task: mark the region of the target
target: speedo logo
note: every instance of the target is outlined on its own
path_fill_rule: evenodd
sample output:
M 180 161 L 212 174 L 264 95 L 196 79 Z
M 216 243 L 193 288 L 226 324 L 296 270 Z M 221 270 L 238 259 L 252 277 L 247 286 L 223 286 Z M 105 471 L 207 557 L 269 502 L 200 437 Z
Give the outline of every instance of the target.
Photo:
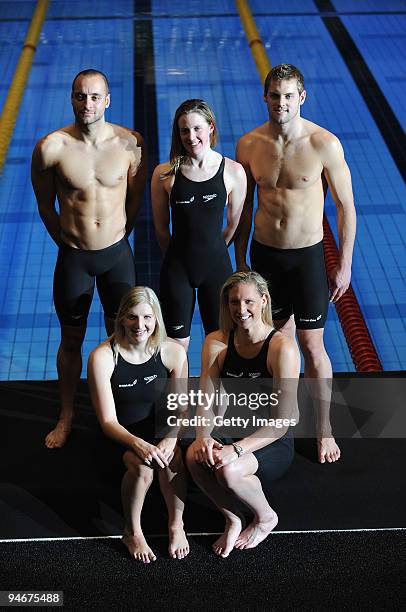
M 240 374 L 235 374 L 228 371 L 226 373 L 227 376 L 234 377 L 236 378 L 241 377 L 243 376 L 243 372 L 239 373 Z
M 183 323 L 182 325 L 175 325 L 171 326 L 171 328 L 173 331 L 177 331 L 183 328 L 184 327 Z
M 155 374 L 150 376 L 144 377 L 144 382 L 145 380 L 146 384 L 148 384 L 157 378 L 157 374 Z
M 261 374 L 261 372 L 252 372 L 254 373 L 250 373 L 247 375 L 251 378 L 256 378 L 260 376 Z
M 204 202 L 208 202 L 213 199 L 216 198 L 218 194 L 214 193 L 216 194 L 211 194 L 203 195 L 203 200 Z
M 193 195 L 189 200 L 180 201 L 176 200 L 176 204 L 189 204 L 193 202 L 195 198 L 194 197 Z

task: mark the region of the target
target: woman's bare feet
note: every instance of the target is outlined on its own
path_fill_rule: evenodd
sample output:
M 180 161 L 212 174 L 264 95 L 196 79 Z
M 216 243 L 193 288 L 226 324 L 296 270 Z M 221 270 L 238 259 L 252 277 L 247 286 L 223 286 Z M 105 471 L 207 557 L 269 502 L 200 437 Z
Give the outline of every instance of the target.
M 235 544 L 235 548 L 244 549 L 254 548 L 264 540 L 276 526 L 278 522 L 278 516 L 273 510 L 267 519 L 261 521 L 255 520 L 250 523 L 240 534 L 236 540 Z
M 183 526 L 171 526 L 168 528 L 169 534 L 169 546 L 168 548 L 170 558 L 182 559 L 188 555 L 190 550 L 188 541 Z
M 242 526 L 241 519 L 237 518 L 232 520 L 227 518 L 224 533 L 216 540 L 212 546 L 214 552 L 218 555 L 224 558 L 228 557 L 228 556 L 234 547 L 236 541 L 241 531 Z
M 327 461 L 329 463 L 337 461 L 340 457 L 341 453 L 340 449 L 336 443 L 334 438 L 320 438 L 317 440 L 318 460 L 320 463 L 324 463 Z
M 149 563 L 156 560 L 156 556 L 148 545 L 142 532 L 135 534 L 124 534 L 122 540 L 123 544 L 127 547 L 131 557 L 135 559 L 144 563 Z
M 50 449 L 55 448 L 59 448 L 63 447 L 71 431 L 71 425 L 72 419 L 68 418 L 69 419 L 63 418 L 58 420 L 57 424 L 53 430 L 48 433 L 45 439 L 45 443 L 46 447 Z

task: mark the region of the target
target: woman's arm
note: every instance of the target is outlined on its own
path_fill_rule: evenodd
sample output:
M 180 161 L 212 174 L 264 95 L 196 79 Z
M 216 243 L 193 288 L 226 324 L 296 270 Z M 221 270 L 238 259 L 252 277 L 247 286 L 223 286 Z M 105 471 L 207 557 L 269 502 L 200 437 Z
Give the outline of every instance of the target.
M 226 244 L 229 245 L 234 237 L 242 212 L 247 190 L 247 178 L 244 169 L 242 165 L 228 158 L 225 158 L 225 183 L 228 193 L 227 216 L 227 223 L 223 233 Z
M 162 180 L 162 173 L 169 169 L 169 163 L 157 165 L 154 171 L 151 183 L 151 199 L 154 225 L 157 239 L 162 252 L 166 251 L 170 243 L 171 235 L 169 230 L 170 220 L 169 196 L 173 181 L 173 177 L 168 177 Z
M 201 373 L 199 385 L 199 390 L 204 394 L 203 397 L 207 398 L 214 397 L 215 389 L 213 382 L 219 379 L 220 372 L 218 358 L 220 354 L 226 347 L 222 332 L 218 331 L 209 334 L 206 338 L 203 347 Z M 191 446 L 193 450 L 196 462 L 212 466 L 216 463 L 213 454 L 213 449 L 222 449 L 222 444 L 210 436 L 214 426 L 212 425 L 214 414 L 212 407 L 213 402 L 206 398 L 197 408 L 196 415 L 208 419 L 211 425 L 196 427 L 196 439 Z

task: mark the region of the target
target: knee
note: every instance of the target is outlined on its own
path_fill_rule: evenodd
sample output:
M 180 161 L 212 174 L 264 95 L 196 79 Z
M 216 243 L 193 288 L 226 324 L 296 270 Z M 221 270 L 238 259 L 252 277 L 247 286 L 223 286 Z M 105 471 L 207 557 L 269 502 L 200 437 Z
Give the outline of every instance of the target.
M 153 480 L 153 470 L 150 466 L 145 465 L 130 451 L 126 451 L 123 457 L 123 461 L 127 469 L 127 474 L 135 480 L 142 480 L 146 485 L 150 485 Z
M 300 338 L 300 346 L 303 356 L 305 360 L 309 360 L 315 362 L 319 361 L 325 353 L 325 349 L 323 340 L 322 336 L 314 337 L 304 337 Z
M 80 350 L 82 346 L 86 330 L 81 328 L 71 333 L 66 333 L 66 331 L 63 331 L 61 341 L 61 347 L 65 352 L 72 353 L 76 352 Z
M 235 462 L 234 462 L 214 471 L 218 482 L 222 486 L 229 489 L 233 490 L 237 489 L 241 481 L 241 474 Z

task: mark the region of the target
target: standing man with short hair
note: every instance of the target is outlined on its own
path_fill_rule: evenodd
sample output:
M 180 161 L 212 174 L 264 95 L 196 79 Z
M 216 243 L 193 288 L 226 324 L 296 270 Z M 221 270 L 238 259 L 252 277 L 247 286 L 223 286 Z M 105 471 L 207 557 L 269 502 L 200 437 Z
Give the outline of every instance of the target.
M 61 409 L 57 425 L 47 436 L 45 442 L 49 449 L 63 446 L 70 432 L 74 409 L 74 398 L 82 367 L 81 349 L 85 336 L 88 316 L 93 296 L 95 280 L 103 308 L 107 333 L 113 333 L 114 321 L 121 298 L 135 283 L 135 271 L 133 255 L 127 238 L 133 227 L 139 208 L 145 184 L 147 168 L 144 142 L 139 133 L 105 121 L 105 110 L 111 105 L 108 78 L 98 70 L 89 69 L 80 72 L 73 80 L 71 98 L 75 122 L 48 134 L 37 143 L 32 157 L 32 180 L 40 215 L 48 232 L 59 248 L 54 275 L 54 303 L 61 327 L 61 341 L 58 352 L 57 363 L 61 401 Z M 59 212 L 55 209 L 58 198 Z
M 268 280 L 275 326 L 292 335 L 296 332 L 305 361 L 305 378 L 316 379 L 312 394 L 316 403 L 318 419 L 318 458 L 321 463 L 336 461 L 340 456 L 340 450 L 332 436 L 328 417 L 331 394 L 332 366 L 323 342 L 324 327 L 327 317 L 330 284 L 330 301 L 335 302 L 344 294 L 350 284 L 352 257 L 356 227 L 356 218 L 350 174 L 340 141 L 332 133 L 300 116 L 300 109 L 306 98 L 303 74 L 291 64 L 281 64 L 273 68 L 267 76 L 264 86 L 264 99 L 268 110 L 269 120 L 240 138 L 237 147 L 237 159 L 245 168 L 248 180 L 247 195 L 235 243 L 237 269 L 247 269 L 246 254 L 252 223 L 254 191 L 258 186 L 258 208 L 255 215 L 253 236 L 250 253 L 251 267 Z M 337 222 L 339 238 L 339 257 L 337 266 L 329 279 L 326 274 L 323 247 L 324 176 L 327 182 L 337 209 Z

